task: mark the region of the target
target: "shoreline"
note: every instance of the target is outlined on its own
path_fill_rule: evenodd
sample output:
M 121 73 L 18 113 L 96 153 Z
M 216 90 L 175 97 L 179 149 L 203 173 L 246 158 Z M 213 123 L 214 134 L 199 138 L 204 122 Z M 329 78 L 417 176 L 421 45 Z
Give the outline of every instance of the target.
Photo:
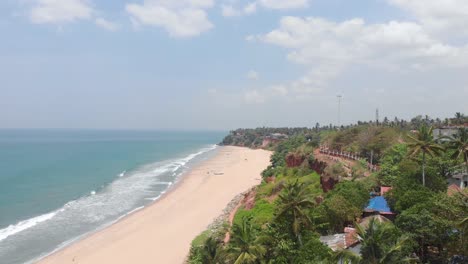
M 189 162 L 191 162 L 193 158 L 200 155 L 215 151 L 214 156 L 210 156 L 198 162 L 187 170 L 180 173 L 170 185 L 163 191 L 157 196 L 153 198 L 145 198 L 151 201 L 144 205 L 135 208 L 127 213 L 120 216 L 115 219 L 96 227 L 95 229 L 81 234 L 66 241 L 58 245 L 52 250 L 35 257 L 35 258 L 27 260 L 25 263 L 40 263 L 45 259 L 56 254 L 57 253 L 85 239 L 108 228 L 129 217 L 153 205 L 162 199 L 172 191 L 182 182 L 185 177 L 191 170 L 195 169 L 199 166 L 204 162 L 212 158 L 217 155 L 216 150 L 220 148 L 221 146 L 213 144 L 208 148 L 209 150 L 205 152 L 203 149 L 196 153 L 192 153 L 188 156 L 186 158 L 193 155 L 194 157 L 189 159 Z M 122 178 L 122 174 L 127 172 L 126 170 L 118 176 Z M 52 212 L 56 212 L 60 209 L 58 209 Z
M 224 215 L 231 200 L 261 182 L 261 171 L 268 166 L 271 152 L 263 150 L 255 150 L 241 147 L 221 146 L 215 155 L 195 166 L 185 173 L 157 200 L 141 209 L 131 213 L 100 229 L 85 235 L 81 238 L 37 260 L 36 263 L 126 263 L 130 262 L 139 263 L 182 263 L 188 255 L 191 241 L 200 233 L 214 224 L 216 220 Z
M 113 221 L 103 225 L 92 231 L 83 234 L 77 237 L 67 241 L 60 245 L 54 250 L 51 252 L 32 260 L 26 263 L 41 263 L 47 259 L 47 258 L 52 257 L 57 253 L 66 249 L 98 233 L 104 231 L 114 225 L 137 213 L 146 209 L 154 205 L 164 198 L 165 196 L 170 194 L 178 185 L 182 183 L 186 175 L 193 169 L 197 168 L 198 165 L 181 174 L 176 181 L 172 184 L 162 193 L 154 200 L 148 204 L 143 206 L 138 207 L 134 209 L 126 214 L 121 216 Z

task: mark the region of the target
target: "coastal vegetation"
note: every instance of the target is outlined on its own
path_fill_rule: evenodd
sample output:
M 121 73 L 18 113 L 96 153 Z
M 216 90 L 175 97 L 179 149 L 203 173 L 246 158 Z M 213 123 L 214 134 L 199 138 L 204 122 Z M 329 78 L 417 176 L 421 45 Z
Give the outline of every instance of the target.
M 417 117 L 409 121 L 399 119 L 370 122 L 364 122 L 344 127 L 288 128 L 275 129 L 271 128 L 245 129 L 233 131 L 224 139 L 222 144 L 265 148 L 274 150 L 269 167 L 262 172 L 263 182 L 249 193 L 240 203 L 231 225 L 228 221 L 222 229 L 206 231 L 194 240 L 188 262 L 195 263 L 426 263 L 468 263 L 468 220 L 468 188 L 462 189 L 463 183 L 451 184 L 455 175 L 462 175 L 468 171 L 468 133 L 465 124 L 468 120 L 459 112 L 455 118 L 445 120 Z M 393 213 L 386 215 L 374 214 L 366 217 L 366 208 L 372 195 L 382 195 Z M 322 154 L 319 150 L 323 147 L 359 156 L 359 161 Z M 458 131 L 449 136 L 436 136 L 433 129 L 447 125 L 457 126 Z M 325 243 L 323 237 L 344 234 L 345 244 L 338 247 Z M 271 133 L 278 139 L 271 141 Z M 383 195 L 383 185 L 388 189 Z M 378 166 L 375 170 L 369 164 Z

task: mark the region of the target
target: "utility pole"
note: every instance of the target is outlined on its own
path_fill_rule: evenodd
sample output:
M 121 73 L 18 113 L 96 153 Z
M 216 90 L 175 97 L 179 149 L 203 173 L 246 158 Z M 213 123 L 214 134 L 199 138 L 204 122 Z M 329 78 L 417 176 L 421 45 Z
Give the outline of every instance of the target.
M 338 101 L 338 127 L 341 127 L 341 105 L 342 95 L 337 95 Z
M 379 110 L 377 107 L 376 112 L 376 124 L 378 127 L 379 123 Z

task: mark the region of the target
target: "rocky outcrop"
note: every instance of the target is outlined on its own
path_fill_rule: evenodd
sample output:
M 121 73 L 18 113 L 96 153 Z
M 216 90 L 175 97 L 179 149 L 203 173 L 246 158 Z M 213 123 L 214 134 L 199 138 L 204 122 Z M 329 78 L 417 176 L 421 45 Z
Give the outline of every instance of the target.
M 268 183 L 275 182 L 276 178 L 275 176 L 271 176 L 266 178 L 265 177 L 265 182 Z
M 251 210 L 255 205 L 256 189 L 252 189 L 251 191 L 246 194 L 245 194 L 244 198 L 242 202 L 245 210 Z
M 320 175 L 322 175 L 323 174 L 326 167 L 327 167 L 327 163 L 316 159 L 312 162 L 309 162 L 309 164 L 310 168 Z
M 293 153 L 289 153 L 286 157 L 286 161 L 287 167 L 291 168 L 298 167 L 303 163 L 306 157 L 303 155 Z
M 320 180 L 320 181 L 322 188 L 323 192 L 325 193 L 329 191 L 334 189 L 334 187 L 338 182 L 338 180 L 336 180 L 332 177 L 327 176 L 325 175 L 321 175 Z
M 212 231 L 213 233 L 221 229 L 223 226 L 229 219 L 230 214 L 236 210 L 240 204 L 244 204 L 246 201 L 247 197 L 250 197 L 253 192 L 253 196 L 255 199 L 256 187 L 252 187 L 252 188 L 234 197 L 228 204 L 223 211 L 221 215 L 214 219 L 212 223 L 209 225 L 207 229 Z
M 319 196 L 315 197 L 315 202 L 318 206 L 319 205 L 324 201 L 324 197 L 322 196 Z

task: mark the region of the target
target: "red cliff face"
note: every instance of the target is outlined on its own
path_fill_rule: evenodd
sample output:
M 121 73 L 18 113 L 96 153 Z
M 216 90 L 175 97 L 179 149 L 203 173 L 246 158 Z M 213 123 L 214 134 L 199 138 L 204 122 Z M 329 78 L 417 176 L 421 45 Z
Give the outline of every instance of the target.
M 324 170 L 327 166 L 327 163 L 316 159 L 314 161 L 309 164 L 311 169 L 318 173 L 320 175 L 322 175 L 324 171 Z
M 323 191 L 327 192 L 333 189 L 338 182 L 339 181 L 327 175 L 325 175 L 324 170 L 329 165 L 325 162 L 316 159 L 308 162 L 309 168 L 313 170 L 320 175 L 320 181 Z M 298 154 L 293 153 L 289 153 L 285 158 L 287 167 L 291 168 L 298 167 L 302 165 L 306 159 L 306 156 Z
M 276 178 L 275 176 L 269 176 L 271 177 L 268 177 L 264 180 L 268 183 L 275 182 Z
M 249 192 L 245 195 L 243 200 L 242 202 L 244 205 L 244 209 L 246 210 L 250 210 L 254 207 L 255 203 L 256 190 L 254 188 L 253 190 Z
M 334 189 L 334 187 L 338 182 L 338 181 L 331 177 L 326 176 L 321 174 L 320 181 L 322 188 L 323 192 L 327 192 Z
M 324 197 L 322 196 L 317 196 L 316 198 L 315 196 L 315 201 L 317 205 L 319 205 L 324 201 Z
M 286 156 L 286 161 L 287 167 L 291 168 L 295 167 L 299 167 L 304 161 L 305 160 L 305 156 L 292 153 L 291 153 Z

